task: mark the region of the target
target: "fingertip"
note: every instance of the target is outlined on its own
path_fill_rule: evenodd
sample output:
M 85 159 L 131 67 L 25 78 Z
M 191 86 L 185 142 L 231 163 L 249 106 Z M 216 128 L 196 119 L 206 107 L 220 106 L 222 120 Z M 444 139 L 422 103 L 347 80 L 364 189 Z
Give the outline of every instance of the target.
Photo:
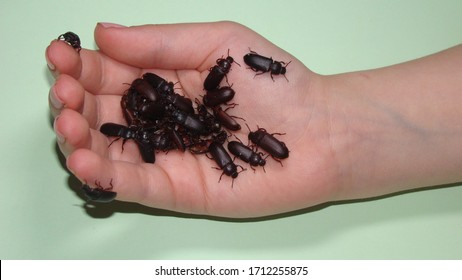
M 55 75 L 56 68 L 50 57 L 50 47 L 53 42 L 53 40 L 47 48 L 46 47 L 45 54 L 46 62 L 48 67 L 51 72 Z
M 94 152 L 88 149 L 80 148 L 82 149 L 77 149 L 70 154 L 66 161 L 66 164 L 69 170 L 78 178 L 83 182 L 89 182 L 91 178 L 96 178 L 98 170 L 94 168 L 101 165 L 100 162 L 102 160 L 97 157 L 101 157 Z
M 121 25 L 115 24 L 110 23 L 98 22 L 95 27 L 94 34 L 95 41 L 98 46 L 99 46 L 99 42 L 104 41 L 102 42 L 109 40 L 111 35 L 111 31 L 117 28 L 117 26 L 123 27 Z
M 95 41 L 100 51 L 104 53 L 108 56 L 129 65 L 139 68 L 150 68 L 152 65 L 151 59 L 148 60 L 146 56 L 146 49 L 150 49 L 152 51 L 151 43 L 153 36 L 147 32 L 144 32 L 144 38 L 140 31 L 144 27 L 142 26 L 125 27 L 117 24 L 107 23 L 97 23 L 94 34 Z M 143 44 L 139 44 L 143 37 L 145 40 Z
M 89 124 L 79 113 L 73 110 L 67 109 L 63 109 L 60 115 L 55 119 L 54 124 L 54 129 L 57 136 L 58 144 L 62 152 L 66 156 L 73 152 L 77 148 L 86 148 L 91 146 L 90 140 L 91 140 Z
M 57 76 L 62 73 L 68 74 L 75 78 L 78 78 L 81 70 L 82 64 L 79 54 L 70 46 L 66 43 L 60 40 L 53 40 L 47 48 L 45 53 L 46 55 L 46 61 L 49 68 L 55 76 Z
M 56 79 L 55 83 L 52 87 L 50 91 L 50 102 L 52 106 L 56 109 L 68 108 L 76 111 L 81 112 L 85 96 L 85 90 L 81 84 L 77 80 L 70 76 L 66 74 L 60 74 Z
M 103 29 L 112 28 L 126 28 L 128 27 L 117 23 L 103 22 L 98 22 L 96 26 L 96 28 L 105 28 Z
M 54 117 L 58 116 L 64 106 L 64 102 L 61 99 L 57 94 L 55 85 L 54 85 L 50 88 L 49 93 L 49 106 L 52 116 Z

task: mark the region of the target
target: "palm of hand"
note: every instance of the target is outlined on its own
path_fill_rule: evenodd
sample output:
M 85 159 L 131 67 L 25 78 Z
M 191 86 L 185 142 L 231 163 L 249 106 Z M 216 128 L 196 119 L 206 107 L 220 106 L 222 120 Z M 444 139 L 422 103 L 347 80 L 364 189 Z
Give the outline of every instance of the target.
M 324 132 L 315 130 L 323 124 L 312 116 L 313 103 L 308 88 L 313 74 L 297 60 L 246 28 L 234 24 L 218 29 L 222 32 L 211 37 L 210 44 L 195 43 L 190 46 L 182 46 L 183 52 L 176 52 L 179 46 L 169 48 L 170 44 L 166 43 L 167 37 L 160 40 L 165 45 L 155 48 L 153 57 L 149 58 L 147 49 L 139 51 L 139 45 L 127 43 L 127 39 L 134 38 L 152 27 L 141 27 L 139 31 L 125 37 L 125 41 L 112 41 L 102 28 L 96 30 L 98 44 L 101 48 L 100 52 L 84 50 L 67 69 L 56 64 L 60 74 L 69 74 L 78 80 L 85 91 L 78 117 L 84 118 L 89 128 L 87 140 L 74 145 L 69 150 L 68 167 L 81 179 L 90 183 L 97 180 L 103 182 L 111 180 L 119 199 L 138 202 L 150 206 L 184 212 L 236 217 L 265 215 L 293 210 L 321 202 L 325 199 L 333 182 L 328 168 L 332 165 L 328 144 L 322 143 Z M 244 123 L 254 131 L 259 127 L 265 128 L 269 133 L 286 133 L 277 137 L 285 142 L 290 151 L 290 157 L 280 163 L 268 157 L 264 172 L 260 166 L 254 173 L 246 163 L 236 159 L 235 163 L 245 168 L 232 184 L 232 178 L 224 175 L 219 181 L 221 171 L 214 169 L 215 163 L 207 157 L 179 151 L 157 152 L 155 164 L 144 163 L 134 142 L 128 140 L 122 148 L 122 141 L 117 141 L 109 146 L 112 140 L 99 133 L 98 129 L 103 123 L 110 122 L 125 124 L 119 100 L 131 81 L 147 72 L 154 72 L 169 81 L 177 82 L 175 86 L 176 92 L 194 100 L 204 95 L 203 81 L 218 58 L 226 56 L 228 49 L 235 62 L 227 76 L 228 81 L 236 92 L 233 102 L 239 105 L 227 111 L 232 115 L 242 117 L 246 121 L 238 120 L 243 128 L 233 134 L 245 143 L 249 132 Z M 273 56 L 276 60 L 292 61 L 287 70 L 288 81 L 281 76 L 274 76 L 273 82 L 269 73 L 258 75 L 246 66 L 242 58 L 249 51 L 249 45 L 263 55 Z M 182 32 L 184 42 L 195 42 L 198 32 L 200 27 L 194 25 L 193 32 Z M 174 40 L 176 34 L 172 28 L 171 33 Z

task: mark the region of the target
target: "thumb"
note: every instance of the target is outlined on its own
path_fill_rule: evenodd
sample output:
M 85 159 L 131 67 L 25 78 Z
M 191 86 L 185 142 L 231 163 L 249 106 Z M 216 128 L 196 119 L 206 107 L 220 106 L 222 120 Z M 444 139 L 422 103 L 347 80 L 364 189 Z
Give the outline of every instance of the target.
M 200 71 L 206 70 L 215 60 L 232 47 L 232 38 L 249 32 L 247 28 L 237 23 L 231 22 L 215 22 L 211 23 L 191 23 L 135 26 L 128 27 L 107 23 L 98 23 L 95 30 L 95 40 L 101 52 L 121 62 L 137 67 L 147 69 L 155 68 L 170 69 L 196 69 Z

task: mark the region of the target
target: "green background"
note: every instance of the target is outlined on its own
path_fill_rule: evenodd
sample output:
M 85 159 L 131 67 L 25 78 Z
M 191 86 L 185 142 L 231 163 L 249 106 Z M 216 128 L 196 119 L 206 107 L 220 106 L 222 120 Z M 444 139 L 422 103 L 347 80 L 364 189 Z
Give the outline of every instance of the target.
M 462 259 L 462 188 L 456 185 L 432 188 L 374 199 L 321 205 L 293 213 L 263 219 L 233 220 L 185 215 L 119 202 L 95 208 L 84 208 L 82 199 L 76 191 L 79 185 L 66 171 L 56 147 L 48 107 L 48 91 L 53 80 L 46 69 L 44 51 L 51 40 L 70 29 L 80 35 L 84 47 L 94 48 L 93 29 L 98 21 L 135 25 L 149 23 L 164 23 L 233 20 L 248 26 L 297 57 L 313 70 L 324 75 L 384 66 L 420 57 L 462 43 L 462 1 L 341 1 L 175 1 L 169 0 L 131 1 L 44 1 L 0 0 L 0 82 L 2 99 L 0 103 L 1 124 L 0 151 L 0 259 L 249 259 Z

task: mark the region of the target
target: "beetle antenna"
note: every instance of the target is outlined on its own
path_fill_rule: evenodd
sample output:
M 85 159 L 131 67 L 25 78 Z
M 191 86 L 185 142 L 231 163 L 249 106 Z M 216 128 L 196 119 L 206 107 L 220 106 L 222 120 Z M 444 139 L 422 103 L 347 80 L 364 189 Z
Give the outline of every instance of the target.
M 247 123 L 244 124 L 247 126 L 247 127 L 249 131 L 250 133 L 251 131 L 251 130 Z
M 234 134 L 233 136 L 241 143 L 243 144 L 243 142 Z

